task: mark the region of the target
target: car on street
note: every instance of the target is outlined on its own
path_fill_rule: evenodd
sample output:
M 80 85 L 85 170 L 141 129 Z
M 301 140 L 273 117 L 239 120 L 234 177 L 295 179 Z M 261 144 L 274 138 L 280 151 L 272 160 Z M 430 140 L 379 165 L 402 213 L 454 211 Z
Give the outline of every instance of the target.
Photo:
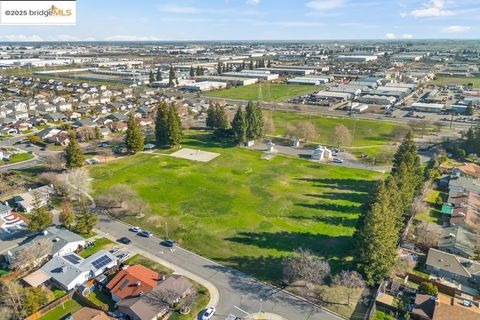
M 168 247 L 173 247 L 175 245 L 175 241 L 173 240 L 167 239 L 169 240 L 163 240 L 161 243 L 161 245 Z
M 123 244 L 130 244 L 131 242 L 131 240 L 130 239 L 126 237 L 121 237 L 123 238 L 120 238 L 116 241 Z
M 210 308 L 206 309 L 201 318 L 203 320 L 208 320 L 212 318 L 216 311 L 217 310 L 213 307 L 208 307 Z
M 335 158 L 333 160 L 334 163 L 342 163 L 345 161 L 343 159 Z
M 135 227 L 131 227 L 129 230 L 133 232 L 137 233 L 141 231 L 141 228 L 139 227 L 133 226 Z
M 139 236 L 140 234 L 140 236 L 149 238 L 152 234 L 150 231 L 144 230 L 138 233 Z

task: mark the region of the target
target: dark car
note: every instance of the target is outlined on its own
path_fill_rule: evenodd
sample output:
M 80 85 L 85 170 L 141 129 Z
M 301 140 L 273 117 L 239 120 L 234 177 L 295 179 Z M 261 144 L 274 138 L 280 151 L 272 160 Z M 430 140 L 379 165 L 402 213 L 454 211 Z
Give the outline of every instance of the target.
M 141 236 L 149 238 L 152 234 L 152 233 L 146 230 L 144 230 L 138 233 L 137 234 Z
M 173 240 L 165 240 L 161 242 L 161 245 L 168 247 L 173 247 L 175 245 L 175 241 Z
M 126 237 L 121 237 L 123 238 L 119 238 L 117 241 L 120 243 L 125 244 L 130 244 L 131 242 L 131 240 Z

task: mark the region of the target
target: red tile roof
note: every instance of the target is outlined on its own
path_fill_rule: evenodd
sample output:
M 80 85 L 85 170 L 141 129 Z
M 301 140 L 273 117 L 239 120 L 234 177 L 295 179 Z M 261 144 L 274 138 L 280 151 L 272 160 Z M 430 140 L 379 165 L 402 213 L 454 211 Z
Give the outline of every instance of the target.
M 111 290 L 111 293 L 121 299 L 129 298 L 138 296 L 141 293 L 147 293 L 154 289 L 161 279 L 161 275 L 152 270 L 140 265 L 135 265 L 121 271 L 107 284 L 107 288 Z

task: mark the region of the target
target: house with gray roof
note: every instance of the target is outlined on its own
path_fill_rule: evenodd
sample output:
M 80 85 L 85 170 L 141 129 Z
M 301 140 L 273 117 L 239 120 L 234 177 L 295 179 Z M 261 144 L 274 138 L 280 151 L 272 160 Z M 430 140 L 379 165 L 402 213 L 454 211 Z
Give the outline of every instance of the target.
M 0 217 L 2 217 L 10 214 L 12 210 L 12 209 L 8 204 L 4 204 L 0 202 Z
M 463 258 L 450 253 L 431 248 L 428 253 L 426 263 L 426 270 L 432 275 L 445 278 L 450 281 L 459 283 L 468 287 L 472 287 L 476 289 L 480 289 L 480 264 L 479 262 Z
M 62 256 L 55 256 L 40 269 L 54 285 L 68 291 L 72 290 L 80 286 L 87 281 L 92 279 L 117 266 L 118 258 L 106 250 L 102 250 L 92 255 L 85 259 L 73 253 Z
M 449 202 L 450 204 L 450 199 L 451 197 L 455 197 L 460 193 L 464 193 L 473 192 L 479 194 L 480 194 L 480 180 L 467 177 L 463 176 L 458 176 L 460 177 L 453 177 L 450 179 L 449 186 Z
M 447 227 L 442 229 L 442 234 L 437 245 L 440 250 L 454 254 L 468 259 L 473 257 L 478 247 L 479 241 L 479 235 L 471 232 L 462 226 L 458 225 Z
M 45 256 L 38 259 L 40 261 L 44 259 L 48 256 L 59 256 L 75 252 L 80 247 L 85 245 L 86 240 L 78 234 L 72 232 L 65 228 L 57 226 L 51 226 L 44 230 L 44 231 L 26 239 L 18 246 L 7 251 L 4 256 L 6 262 L 10 264 L 14 262 L 16 256 L 24 250 L 33 246 L 37 246 L 45 243 L 45 240 L 51 244 L 50 252 Z

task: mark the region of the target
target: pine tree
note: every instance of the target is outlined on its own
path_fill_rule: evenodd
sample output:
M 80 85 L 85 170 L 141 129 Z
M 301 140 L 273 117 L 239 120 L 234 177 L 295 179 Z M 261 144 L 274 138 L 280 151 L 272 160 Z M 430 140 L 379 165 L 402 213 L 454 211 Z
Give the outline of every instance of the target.
M 269 68 L 273 67 L 272 66 L 271 60 L 268 60 L 267 67 Z
M 246 68 L 246 66 L 245 61 L 242 61 L 241 70 L 245 70 Z
M 127 129 L 125 137 L 125 141 L 126 145 L 128 151 L 134 154 L 143 150 L 144 146 L 144 137 L 139 126 L 136 122 L 133 113 L 130 113 L 127 123 Z
M 181 120 L 177 112 L 176 107 L 174 103 L 173 102 L 169 108 L 168 117 L 168 142 L 170 146 L 175 146 L 179 145 L 182 138 L 182 131 Z
M 156 81 L 155 80 L 154 74 L 152 70 L 150 70 L 149 75 L 149 82 L 150 84 Z
M 247 131 L 246 135 L 248 140 L 254 140 L 262 137 L 263 133 L 264 121 L 262 112 L 259 104 L 254 104 L 250 100 L 246 108 Z
M 223 68 L 223 64 L 220 62 L 218 62 L 217 68 L 217 72 L 219 75 L 222 74 Z
M 360 229 L 358 238 L 360 251 L 358 256 L 360 256 L 359 267 L 365 276 L 367 283 L 371 285 L 380 283 L 391 271 L 395 265 L 397 257 L 396 249 L 398 245 L 400 233 L 399 220 L 400 213 L 392 202 L 398 199 L 398 193 L 396 193 L 395 183 L 389 182 L 387 187 L 385 181 L 381 180 L 378 184 L 376 193 L 376 197 L 370 209 L 363 218 L 363 224 Z M 387 189 L 393 187 L 393 189 Z
M 95 128 L 95 138 L 96 140 L 100 140 L 102 138 L 102 134 L 100 129 L 97 125 Z
M 178 81 L 175 70 L 173 66 L 170 67 L 169 76 L 169 87 L 175 87 L 176 83 L 178 83 Z
M 224 108 L 217 104 L 213 104 L 215 105 L 211 105 L 207 111 L 207 114 L 206 125 L 211 128 L 216 129 L 224 129 L 228 128 L 228 122 L 226 113 Z
M 60 223 L 62 223 L 67 229 L 71 229 L 75 222 L 75 215 L 70 205 L 67 201 L 64 201 L 63 207 L 61 212 L 59 216 Z
M 72 131 L 69 135 L 69 140 L 70 140 L 65 150 L 65 152 L 64 156 L 66 161 L 66 167 L 69 169 L 73 169 L 78 168 L 83 166 L 84 164 L 85 159 L 83 155 L 83 152 L 79 144 L 75 133 Z
M 193 66 L 193 64 L 190 69 L 190 76 L 191 78 L 195 77 L 195 70 Z
M 163 79 L 162 74 L 160 68 L 157 68 L 156 77 L 156 81 L 162 81 Z
M 33 195 L 33 208 L 31 211 L 29 230 L 33 232 L 37 232 L 43 230 L 49 226 L 52 222 L 52 214 L 45 205 L 42 204 L 40 198 L 39 194 L 35 193 Z
M 249 69 L 252 70 L 254 69 L 254 64 L 253 60 L 250 60 Z
M 89 210 L 85 204 L 82 204 L 80 210 L 76 216 L 76 221 L 75 230 L 79 233 L 84 234 L 88 234 L 92 232 L 92 231 L 95 227 L 99 219 L 98 215 L 94 212 Z
M 234 135 L 235 141 L 239 144 L 245 144 L 247 141 L 246 133 L 247 131 L 247 122 L 245 113 L 241 107 L 239 107 L 233 119 L 231 124 Z
M 155 134 L 156 142 L 158 146 L 164 146 L 169 143 L 168 134 L 168 114 L 169 110 L 165 102 L 163 100 L 158 107 L 156 111 L 155 124 Z

